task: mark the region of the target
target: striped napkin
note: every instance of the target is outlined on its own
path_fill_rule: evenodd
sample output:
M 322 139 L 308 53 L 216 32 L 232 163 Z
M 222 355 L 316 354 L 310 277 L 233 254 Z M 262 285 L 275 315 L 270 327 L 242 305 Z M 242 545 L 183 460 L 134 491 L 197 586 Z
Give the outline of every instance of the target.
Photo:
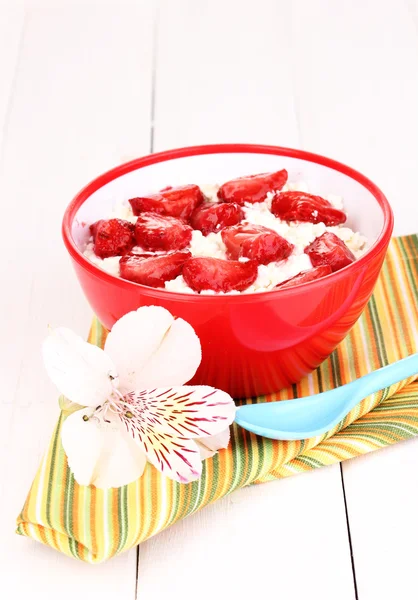
M 233 425 L 231 446 L 205 462 L 200 480 L 189 484 L 180 484 L 165 477 L 149 464 L 140 480 L 124 487 L 106 491 L 78 485 L 69 470 L 60 440 L 61 426 L 68 413 L 62 400 L 62 412 L 49 446 L 17 522 L 17 533 L 33 538 L 70 556 L 91 563 L 101 562 L 134 546 L 183 518 L 240 487 L 284 477 L 351 458 L 414 436 L 418 434 L 418 375 L 366 398 L 336 427 L 326 434 L 309 440 L 284 442 L 264 439 Z M 330 389 L 348 382 L 366 373 L 418 351 L 418 236 L 413 235 L 393 239 L 380 277 L 373 296 L 363 314 L 348 336 L 325 362 L 313 373 L 292 387 L 256 400 L 261 402 L 293 398 Z M 98 321 L 94 320 L 88 341 L 100 346 L 104 343 L 106 332 Z

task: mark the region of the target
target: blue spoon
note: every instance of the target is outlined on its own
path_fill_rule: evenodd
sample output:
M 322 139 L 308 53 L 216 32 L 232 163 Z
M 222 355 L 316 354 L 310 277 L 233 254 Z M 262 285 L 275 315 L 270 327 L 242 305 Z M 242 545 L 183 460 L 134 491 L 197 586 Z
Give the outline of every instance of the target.
M 268 438 L 280 440 L 297 440 L 310 438 L 327 432 L 340 422 L 357 404 L 367 396 L 409 377 L 418 374 L 418 353 L 377 370 L 341 387 L 314 395 L 290 400 L 247 405 L 238 408 L 235 419 L 236 423 L 249 431 Z

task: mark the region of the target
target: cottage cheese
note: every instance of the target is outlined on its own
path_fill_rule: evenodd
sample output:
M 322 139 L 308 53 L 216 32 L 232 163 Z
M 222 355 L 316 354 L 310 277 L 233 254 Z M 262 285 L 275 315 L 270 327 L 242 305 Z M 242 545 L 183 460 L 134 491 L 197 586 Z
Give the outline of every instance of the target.
M 302 271 L 312 268 L 310 258 L 304 252 L 305 247 L 326 231 L 334 232 L 344 242 L 358 259 L 367 249 L 367 239 L 361 234 L 343 226 L 326 227 L 323 223 L 287 223 L 274 216 L 270 210 L 274 193 L 268 193 L 264 201 L 253 204 L 246 204 L 243 208 L 245 215 L 244 222 L 267 227 L 275 231 L 295 246 L 291 255 L 287 260 L 279 262 L 273 262 L 267 265 L 259 265 L 257 279 L 244 293 L 262 292 L 272 289 L 281 282 L 297 275 Z M 189 249 L 193 257 L 210 257 L 226 259 L 226 249 L 220 233 L 211 233 L 205 237 L 200 231 L 194 230 Z M 92 237 L 84 250 L 84 256 L 97 266 L 112 275 L 119 276 L 119 256 L 102 259 L 94 254 Z M 134 223 L 136 219 L 129 204 L 122 203 L 116 206 L 108 218 L 121 218 Z M 185 282 L 181 275 L 174 279 L 165 283 L 165 289 L 176 292 L 187 293 L 195 293 Z M 210 184 L 199 186 L 208 201 L 218 202 L 217 191 L 219 186 Z M 304 182 L 288 182 L 282 190 L 309 192 L 308 185 Z M 324 197 L 336 208 L 343 210 L 343 199 L 339 196 L 330 194 Z M 214 290 L 205 290 L 202 294 L 215 294 Z M 238 294 L 241 292 L 233 291 L 229 295 Z M 137 246 L 134 250 L 141 251 Z
M 94 264 L 103 270 L 110 274 L 115 276 L 119 276 L 120 274 L 119 264 L 120 256 L 111 257 L 102 259 L 95 254 L 93 249 L 95 244 L 91 240 L 87 245 L 83 255 Z

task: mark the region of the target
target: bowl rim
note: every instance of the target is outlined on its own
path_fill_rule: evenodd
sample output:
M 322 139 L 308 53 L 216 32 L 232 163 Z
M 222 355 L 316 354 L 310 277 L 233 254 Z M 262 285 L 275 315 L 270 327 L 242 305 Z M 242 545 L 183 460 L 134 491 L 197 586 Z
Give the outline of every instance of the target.
M 202 298 L 208 302 L 253 302 L 261 299 L 268 293 L 270 300 L 272 295 L 288 296 L 309 285 L 311 290 L 328 280 L 337 281 L 345 277 L 349 270 L 352 273 L 361 269 L 388 244 L 393 230 L 394 217 L 389 202 L 381 190 L 368 178 L 356 170 L 342 163 L 321 155 L 302 150 L 270 145 L 233 143 L 192 146 L 168 150 L 144 156 L 119 165 L 99 175 L 78 192 L 65 210 L 62 222 L 62 235 L 64 243 L 72 259 L 91 274 L 105 282 L 129 290 L 136 290 L 146 295 L 168 300 L 178 300 L 192 302 L 202 302 Z M 300 284 L 287 288 L 240 294 L 195 294 L 169 291 L 163 288 L 154 288 L 123 279 L 108 273 L 88 260 L 78 248 L 73 238 L 71 229 L 74 218 L 80 207 L 92 194 L 105 185 L 121 176 L 144 167 L 174 159 L 202 155 L 223 153 L 237 153 L 268 154 L 299 159 L 325 166 L 342 173 L 358 182 L 374 196 L 382 210 L 384 221 L 381 233 L 371 247 L 356 261 L 338 271 L 316 280 Z

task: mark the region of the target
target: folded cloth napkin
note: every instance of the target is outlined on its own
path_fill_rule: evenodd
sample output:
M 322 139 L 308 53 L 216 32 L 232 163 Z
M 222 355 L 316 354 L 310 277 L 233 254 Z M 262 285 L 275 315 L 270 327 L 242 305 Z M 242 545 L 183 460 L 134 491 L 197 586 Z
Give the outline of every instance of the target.
M 230 446 L 205 462 L 200 480 L 189 484 L 180 484 L 167 478 L 148 464 L 142 477 L 134 483 L 118 489 L 105 490 L 78 485 L 69 470 L 60 439 L 61 424 L 66 417 L 65 402 L 50 444 L 17 522 L 17 532 L 42 542 L 70 556 L 92 563 L 101 562 L 136 545 L 181 519 L 240 487 L 284 477 L 351 458 L 414 436 L 418 434 L 418 377 L 403 381 L 365 399 L 336 427 L 325 435 L 303 441 L 275 441 L 256 436 L 234 425 Z M 321 366 L 298 384 L 274 394 L 256 399 L 261 402 L 292 398 L 322 391 L 346 383 L 382 366 L 418 351 L 418 236 L 412 235 L 393 239 L 380 277 L 373 296 L 363 314 L 348 336 Z M 102 346 L 107 333 L 98 321 L 94 320 L 88 341 Z

